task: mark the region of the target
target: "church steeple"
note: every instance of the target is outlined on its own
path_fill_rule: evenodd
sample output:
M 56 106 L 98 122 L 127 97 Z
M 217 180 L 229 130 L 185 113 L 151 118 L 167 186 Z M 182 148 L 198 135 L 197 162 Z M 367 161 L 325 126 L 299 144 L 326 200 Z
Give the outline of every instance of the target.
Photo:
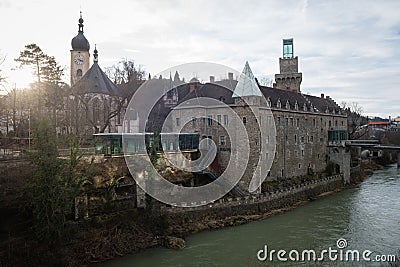
M 83 27 L 84 27 L 83 23 L 84 21 L 82 17 L 82 12 L 80 12 L 80 17 L 78 21 L 79 22 L 78 27 L 78 35 L 77 35 L 72 39 L 71 44 L 73 50 L 85 51 L 89 51 L 90 49 L 90 45 L 83 33 Z
M 79 33 L 83 33 L 83 27 L 84 27 L 83 23 L 84 21 L 82 17 L 82 11 L 80 11 L 80 15 L 79 22 L 78 27 L 79 25 L 78 31 Z
M 84 21 L 82 17 L 82 12 L 80 12 L 80 17 L 78 21 L 78 34 L 73 38 L 71 42 L 72 50 L 70 50 L 71 54 L 71 86 L 75 84 L 86 72 L 89 68 L 90 56 L 89 52 L 90 48 L 90 45 L 83 33 L 83 27 L 84 27 L 83 23 Z

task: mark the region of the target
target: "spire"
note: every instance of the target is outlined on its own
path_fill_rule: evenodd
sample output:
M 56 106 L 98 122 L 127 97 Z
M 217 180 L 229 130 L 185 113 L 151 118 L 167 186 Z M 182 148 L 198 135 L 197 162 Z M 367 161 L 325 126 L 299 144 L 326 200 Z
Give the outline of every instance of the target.
M 84 27 L 83 23 L 84 21 L 82 17 L 82 11 L 80 11 L 80 15 L 79 22 L 78 26 L 79 26 L 78 32 L 84 33 L 83 32 L 83 27 Z
M 98 61 L 98 55 L 97 44 L 95 44 L 94 55 L 94 63 L 97 63 Z
M 258 86 L 254 76 L 248 62 L 246 61 L 245 67 L 239 77 L 238 82 L 233 93 L 233 97 L 254 96 L 262 96 L 262 94 Z

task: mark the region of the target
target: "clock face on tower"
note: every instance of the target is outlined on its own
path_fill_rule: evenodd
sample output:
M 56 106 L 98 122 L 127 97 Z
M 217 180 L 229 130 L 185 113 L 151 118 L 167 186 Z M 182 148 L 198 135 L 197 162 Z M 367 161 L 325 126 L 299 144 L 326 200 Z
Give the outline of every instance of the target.
M 83 64 L 85 59 L 84 55 L 80 54 L 76 54 L 78 55 L 75 55 L 74 59 L 74 63 L 78 65 L 79 65 Z

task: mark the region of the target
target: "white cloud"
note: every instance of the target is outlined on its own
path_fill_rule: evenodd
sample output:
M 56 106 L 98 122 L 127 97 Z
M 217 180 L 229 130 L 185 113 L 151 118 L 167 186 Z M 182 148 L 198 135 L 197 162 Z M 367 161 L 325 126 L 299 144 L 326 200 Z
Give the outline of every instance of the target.
M 272 77 L 278 70 L 278 59 L 281 55 L 281 38 L 291 37 L 295 38 L 295 54 L 299 56 L 300 70 L 303 74 L 303 91 L 318 94 L 325 91 L 339 102 L 357 100 L 366 112 L 386 115 L 400 115 L 399 105 L 400 95 L 397 91 L 400 83 L 400 72 L 398 48 L 400 43 L 400 1 L 312 1 L 274 1 L 238 0 L 234 1 L 210 0 L 131 1 L 125 0 L 107 4 L 97 1 L 46 1 L 0 1 L 0 9 L 7 10 L 0 18 L 0 22 L 4 27 L 0 51 L 8 55 L 4 68 L 11 68 L 14 59 L 27 43 L 36 42 L 47 53 L 54 56 L 64 65 L 69 66 L 70 39 L 77 33 L 77 21 L 79 14 L 79 6 L 82 6 L 85 23 L 85 34 L 93 49 L 96 42 L 100 55 L 100 64 L 104 67 L 110 66 L 124 57 L 133 58 L 148 71 L 154 74 L 174 65 L 195 61 L 209 61 L 227 65 L 240 71 L 245 61 L 249 61 L 255 74 Z M 366 98 L 383 100 L 375 103 Z

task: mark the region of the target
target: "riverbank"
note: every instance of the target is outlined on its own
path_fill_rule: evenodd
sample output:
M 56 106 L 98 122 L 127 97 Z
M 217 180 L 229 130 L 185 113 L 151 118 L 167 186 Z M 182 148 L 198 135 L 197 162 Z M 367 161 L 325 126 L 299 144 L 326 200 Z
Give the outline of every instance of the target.
M 33 266 L 53 264 L 60 265 L 76 266 L 105 261 L 153 247 L 165 244 L 163 237 L 171 237 L 185 238 L 189 235 L 203 231 L 217 229 L 244 224 L 252 221 L 261 220 L 291 210 L 315 200 L 337 192 L 360 182 L 367 172 L 352 178 L 352 185 L 344 186 L 341 177 L 306 182 L 304 185 L 298 185 L 266 194 L 256 198 L 221 200 L 214 203 L 211 209 L 206 207 L 192 208 L 159 208 L 155 207 L 152 211 L 137 209 L 105 215 L 96 216 L 87 220 L 76 222 L 70 222 L 71 235 L 63 244 L 53 247 L 37 242 L 29 232 L 29 222 L 24 222 L 9 235 L 6 241 L 1 243 L 1 266 L 14 266 L 23 265 L 28 263 Z M 377 167 L 372 166 L 364 169 L 376 169 Z M 23 217 L 18 220 L 23 222 Z

